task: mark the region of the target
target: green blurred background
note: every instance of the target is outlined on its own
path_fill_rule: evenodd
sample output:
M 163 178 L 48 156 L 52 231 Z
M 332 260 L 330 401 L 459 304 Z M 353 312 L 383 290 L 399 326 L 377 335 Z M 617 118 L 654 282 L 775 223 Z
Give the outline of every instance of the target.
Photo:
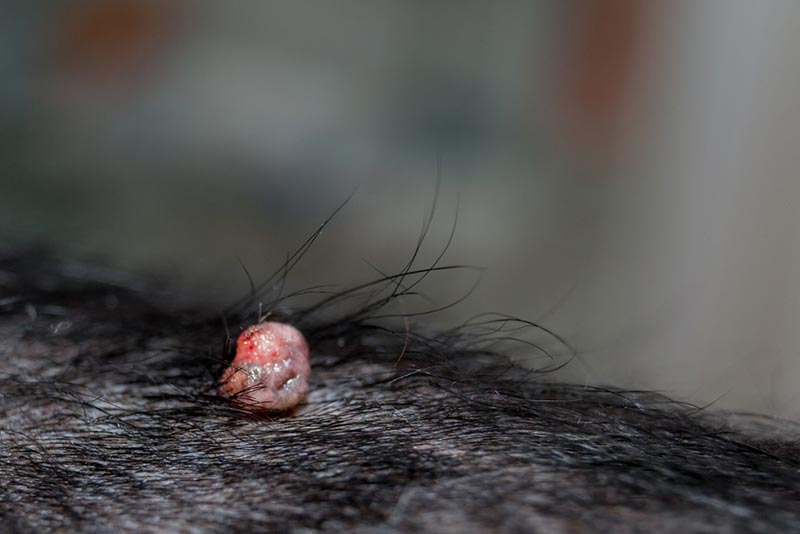
M 6 246 L 42 244 L 66 254 L 98 258 L 117 267 L 169 276 L 204 298 L 218 301 L 248 290 L 239 258 L 257 280 L 273 270 L 356 188 L 356 194 L 289 277 L 289 289 L 329 283 L 341 286 L 400 269 L 412 252 L 436 187 L 437 159 L 441 160 L 441 188 L 434 222 L 418 264 L 423 267 L 440 253 L 458 211 L 457 233 L 444 261 L 488 267 L 471 299 L 432 320 L 447 324 L 477 312 L 500 311 L 543 322 L 571 341 L 581 352 L 561 377 L 582 382 L 655 389 L 700 403 L 800 418 L 800 318 L 797 155 L 800 62 L 796 57 L 800 4 L 789 0 L 638 1 L 634 0 L 540 1 L 355 1 L 239 2 L 126 0 L 6 1 L 0 9 L 0 242 Z M 434 303 L 446 303 L 468 290 L 475 274 L 467 271 L 438 276 L 424 287 Z M 408 310 L 431 303 L 403 302 Z

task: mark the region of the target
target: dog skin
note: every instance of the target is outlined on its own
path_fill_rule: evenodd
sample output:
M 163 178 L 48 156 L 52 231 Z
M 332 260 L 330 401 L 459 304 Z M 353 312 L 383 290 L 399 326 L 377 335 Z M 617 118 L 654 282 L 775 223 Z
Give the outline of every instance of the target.
M 316 303 L 292 310 L 285 295 L 258 307 L 265 295 L 259 291 L 228 308 L 176 305 L 170 293 L 140 280 L 86 264 L 61 261 L 38 251 L 0 256 L 0 530 L 15 532 L 236 532 L 240 531 L 473 532 L 787 532 L 800 530 L 800 452 L 791 423 L 753 416 L 734 429 L 730 418 L 717 416 L 651 393 L 586 387 L 549 381 L 546 372 L 518 368 L 508 360 L 502 339 L 521 336 L 518 329 L 537 327 L 510 317 L 487 315 L 450 330 L 429 331 L 425 317 L 395 317 L 381 312 L 383 305 L 411 292 L 419 277 L 448 273 L 437 266 L 416 270 L 411 267 L 353 289 L 322 295 Z M 266 316 L 299 329 L 308 341 L 312 373 L 309 393 L 298 407 L 280 414 L 256 414 L 216 393 L 224 369 L 232 362 L 237 335 Z M 350 311 L 341 311 L 345 302 L 358 302 Z

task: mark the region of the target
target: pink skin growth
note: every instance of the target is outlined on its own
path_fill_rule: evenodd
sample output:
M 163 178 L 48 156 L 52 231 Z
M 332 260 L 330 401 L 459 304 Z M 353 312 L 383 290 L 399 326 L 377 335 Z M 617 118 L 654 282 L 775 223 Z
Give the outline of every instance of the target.
M 228 398 L 239 407 L 254 412 L 282 412 L 295 407 L 302 401 L 309 389 L 310 366 L 308 344 L 300 331 L 289 325 L 276 322 L 262 322 L 246 328 L 238 338 L 235 357 L 232 363 L 222 374 L 217 394 Z

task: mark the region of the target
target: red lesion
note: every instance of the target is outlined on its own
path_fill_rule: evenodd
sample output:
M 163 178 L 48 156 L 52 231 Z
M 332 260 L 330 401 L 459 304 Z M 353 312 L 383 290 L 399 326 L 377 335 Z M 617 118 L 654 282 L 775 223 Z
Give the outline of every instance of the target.
M 308 346 L 302 334 L 292 326 L 275 322 L 267 322 L 250 326 L 242 333 L 237 341 L 237 351 L 234 360 L 221 377 L 218 394 L 227 397 L 236 404 L 249 411 L 283 411 L 291 409 L 301 402 L 307 393 L 310 370 L 308 359 Z
M 295 329 L 279 323 L 260 323 L 249 327 L 241 334 L 237 343 L 237 351 L 234 363 L 246 361 L 258 365 L 263 365 L 282 360 L 288 357 L 296 344 L 300 344 L 300 338 L 294 335 Z M 291 329 L 288 336 L 278 335 L 281 331 Z

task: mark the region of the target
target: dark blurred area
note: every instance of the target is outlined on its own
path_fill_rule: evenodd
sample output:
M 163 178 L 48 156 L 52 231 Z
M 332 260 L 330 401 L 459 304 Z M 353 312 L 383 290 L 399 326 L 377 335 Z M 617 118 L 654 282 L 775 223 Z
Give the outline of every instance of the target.
M 43 245 L 68 255 L 90 256 L 121 268 L 167 275 L 214 300 L 242 294 L 250 286 L 240 261 L 257 281 L 268 275 L 355 190 L 356 194 L 287 279 L 293 289 L 318 284 L 347 284 L 399 270 L 411 256 L 441 173 L 441 192 L 418 265 L 424 268 L 440 254 L 458 212 L 457 233 L 443 261 L 488 267 L 472 298 L 435 320 L 457 320 L 477 312 L 500 311 L 543 322 L 574 343 L 581 353 L 562 375 L 571 380 L 655 389 L 701 403 L 800 417 L 800 292 L 796 287 L 800 258 L 795 204 L 800 192 L 795 167 L 800 66 L 794 56 L 800 5 L 792 1 L 668 1 L 364 1 L 240 2 L 125 0 L 7 1 L 0 8 L 0 243 L 10 246 Z M 446 304 L 470 289 L 474 272 L 441 273 L 425 290 L 434 302 Z

